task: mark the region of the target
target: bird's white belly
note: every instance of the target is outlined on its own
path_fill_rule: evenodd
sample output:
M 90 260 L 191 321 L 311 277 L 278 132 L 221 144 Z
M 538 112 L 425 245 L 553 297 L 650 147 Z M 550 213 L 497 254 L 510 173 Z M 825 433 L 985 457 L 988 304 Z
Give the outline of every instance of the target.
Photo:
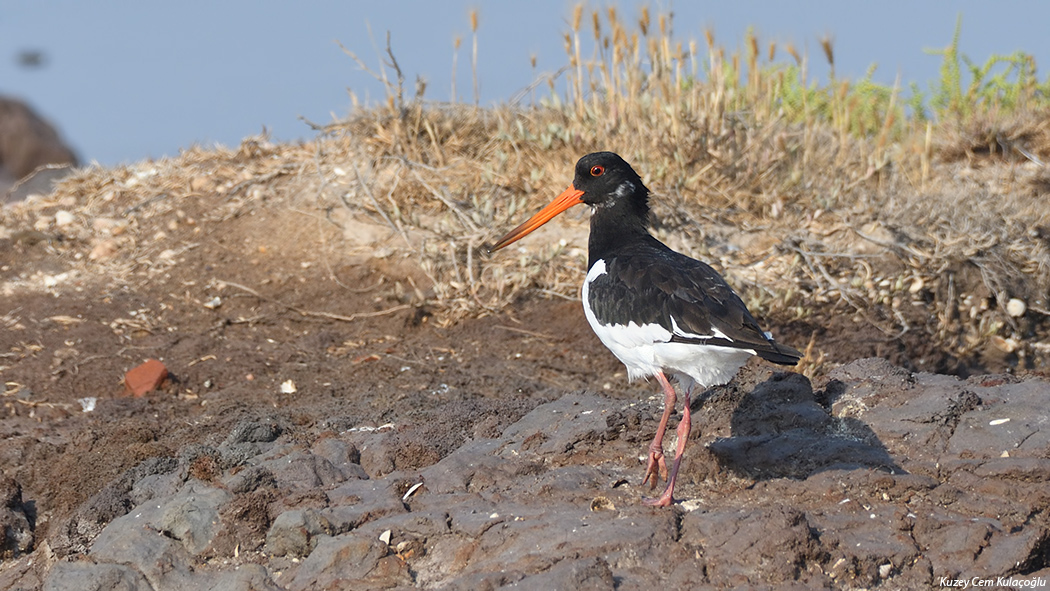
M 749 349 L 669 342 L 672 336 L 672 332 L 657 323 L 640 325 L 632 321 L 627 324 L 603 324 L 599 322 L 588 304 L 588 286 L 593 279 L 606 272 L 604 262 L 599 260 L 589 272 L 583 287 L 582 298 L 585 315 L 591 327 L 603 344 L 626 366 L 629 379 L 654 375 L 659 371 L 687 376 L 703 387 L 707 387 L 728 383 L 755 352 Z

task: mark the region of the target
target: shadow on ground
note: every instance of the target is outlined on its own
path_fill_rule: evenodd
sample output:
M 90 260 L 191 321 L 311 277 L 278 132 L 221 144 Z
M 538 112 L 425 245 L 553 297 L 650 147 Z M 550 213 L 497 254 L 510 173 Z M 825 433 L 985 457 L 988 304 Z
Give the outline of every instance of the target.
M 820 471 L 865 468 L 899 474 L 905 472 L 893 459 L 874 431 L 862 421 L 853 417 L 836 417 L 831 412 L 831 406 L 819 404 L 818 399 L 827 400 L 826 390 L 815 393 L 809 380 L 802 375 L 791 373 L 779 373 L 745 391 L 732 412 L 730 437 L 717 439 L 709 444 L 709 448 L 723 468 L 741 477 L 755 479 L 791 478 L 804 479 Z

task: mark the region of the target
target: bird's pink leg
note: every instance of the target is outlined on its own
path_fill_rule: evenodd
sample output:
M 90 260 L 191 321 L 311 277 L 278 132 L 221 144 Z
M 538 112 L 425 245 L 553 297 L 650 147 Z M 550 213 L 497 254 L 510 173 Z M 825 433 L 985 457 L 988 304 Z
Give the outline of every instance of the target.
M 662 442 L 670 415 L 675 406 L 677 398 L 674 389 L 662 371 L 658 371 L 655 375 L 665 392 L 664 409 L 660 422 L 654 438 L 649 447 L 649 453 L 646 471 L 642 484 L 646 484 L 651 478 L 650 489 L 655 489 L 658 481 L 661 477 L 667 480 L 668 472 L 664 456 Z
M 683 415 L 677 427 L 677 438 L 676 453 L 667 483 L 666 489 L 660 497 L 656 499 L 646 499 L 644 504 L 655 506 L 668 506 L 674 503 L 673 492 L 677 475 L 686 444 L 691 428 L 690 391 L 684 392 L 684 406 Z

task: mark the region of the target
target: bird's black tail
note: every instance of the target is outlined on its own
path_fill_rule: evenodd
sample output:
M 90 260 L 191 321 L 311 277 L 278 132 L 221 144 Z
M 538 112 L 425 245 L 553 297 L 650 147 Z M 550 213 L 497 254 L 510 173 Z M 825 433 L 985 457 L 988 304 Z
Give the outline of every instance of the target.
M 791 347 L 770 341 L 768 347 L 760 348 L 756 350 L 756 354 L 767 361 L 781 365 L 792 366 L 796 365 L 803 356 L 801 352 Z

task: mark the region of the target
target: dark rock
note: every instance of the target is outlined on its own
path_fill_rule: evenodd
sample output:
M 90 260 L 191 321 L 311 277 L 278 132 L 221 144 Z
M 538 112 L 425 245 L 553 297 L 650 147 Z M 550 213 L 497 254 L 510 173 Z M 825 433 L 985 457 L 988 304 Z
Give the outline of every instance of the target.
M 96 561 L 122 564 L 140 572 L 154 589 L 184 589 L 192 585 L 192 557 L 179 542 L 170 538 L 160 531 L 138 524 L 131 520 L 125 520 L 114 528 L 113 523 L 100 533 L 90 549 L 89 556 Z
M 326 437 L 317 441 L 311 448 L 312 453 L 329 461 L 335 468 L 341 472 L 343 480 L 352 478 L 361 479 L 369 478 L 367 472 L 360 464 L 362 456 L 356 446 L 351 443 L 330 437 Z
M 102 530 L 92 547 L 93 552 L 102 551 L 113 544 L 113 539 L 125 536 L 126 530 L 147 527 L 164 534 L 166 539 L 179 541 L 188 554 L 195 555 L 204 551 L 221 528 L 219 509 L 233 497 L 228 491 L 207 486 L 199 481 L 189 481 L 175 495 L 162 499 L 155 499 L 114 520 Z
M 407 509 L 396 486 L 391 482 L 379 482 L 371 480 L 351 480 L 328 492 L 327 496 L 332 506 L 322 510 L 322 514 L 331 523 L 337 532 L 346 532 L 368 521 L 388 515 L 407 512 Z
M 192 554 L 199 554 L 207 548 L 220 529 L 219 509 L 233 496 L 225 490 L 203 486 L 198 483 L 191 481 L 178 493 L 160 507 L 156 527 L 174 539 L 182 542 L 186 550 Z M 139 524 L 152 521 L 145 514 L 135 513 Z
M 156 457 L 145 460 L 135 467 L 126 471 L 116 480 L 108 484 L 79 508 L 67 521 L 59 525 L 56 533 L 50 539 L 51 548 L 60 557 L 75 553 L 84 553 L 91 542 L 111 520 L 126 514 L 134 507 L 131 494 L 135 484 L 148 476 L 172 473 L 178 466 L 178 461 L 172 458 Z M 140 491 L 135 497 L 148 496 Z
M 333 537 L 325 536 L 320 538 L 315 548 L 300 566 L 289 586 L 292 591 L 311 589 L 336 588 L 379 588 L 412 583 L 406 571 L 402 573 L 390 573 L 380 572 L 380 562 L 388 553 L 387 545 L 374 538 L 368 538 L 351 533 Z
M 681 543 L 701 550 L 707 575 L 713 581 L 721 581 L 736 584 L 767 582 L 785 582 L 797 580 L 810 562 L 821 559 L 822 549 L 812 527 L 804 513 L 787 506 L 769 507 L 705 513 L 693 512 L 683 516 L 681 527 Z
M 259 467 L 270 471 L 280 487 L 290 489 L 311 489 L 330 486 L 347 480 L 345 474 L 326 459 L 306 451 L 296 451 L 284 456 L 261 463 Z
M 239 565 L 231 569 L 215 573 L 200 573 L 195 577 L 193 590 L 208 591 L 284 591 L 283 587 L 278 585 L 274 582 L 266 568 L 261 565 L 248 563 Z
M 603 591 L 617 588 L 616 580 L 607 562 L 598 556 L 576 560 L 566 559 L 558 563 L 547 571 L 536 575 L 528 576 L 512 585 L 516 589 L 540 591 L 554 589 L 569 589 L 581 591 Z
M 408 539 L 430 539 L 450 533 L 450 519 L 447 512 L 439 508 L 422 511 L 393 514 L 373 520 L 361 525 L 353 531 L 362 535 L 378 537 L 385 531 L 391 531 L 390 545 L 395 545 L 399 542 Z
M 371 478 L 377 478 L 390 473 L 396 469 L 395 460 L 397 453 L 398 440 L 395 433 L 391 431 L 358 434 L 356 446 L 359 450 L 360 465 Z
M 22 489 L 16 481 L 0 473 L 0 560 L 9 560 L 27 552 L 32 548 L 34 540 L 34 528 L 31 519 L 34 513 L 32 509 L 25 506 L 22 497 Z
M 229 490 L 235 494 L 241 494 L 251 492 L 263 487 L 277 487 L 277 480 L 274 475 L 268 468 L 260 466 L 251 466 L 239 471 L 224 480 L 224 484 Z
M 500 456 L 506 457 L 526 451 L 531 454 L 543 455 L 554 453 L 564 453 L 586 446 L 596 445 L 604 440 L 604 435 L 608 427 L 606 419 L 609 401 L 595 395 L 571 394 L 539 406 L 505 430 L 500 440 L 502 444 Z M 534 440 L 537 433 L 543 435 L 543 441 L 537 445 L 527 445 Z
M 234 427 L 224 443 L 226 446 L 238 443 L 256 442 L 263 443 L 275 441 L 279 437 L 283 431 L 283 427 L 278 424 L 275 420 L 246 420 L 239 423 Z
M 154 589 L 141 573 L 124 565 L 105 563 L 99 564 L 88 562 L 58 562 L 50 571 L 43 587 L 43 591 L 73 591 L 96 590 L 129 591 L 154 591 Z
M 288 510 L 279 515 L 272 524 L 266 537 L 266 552 L 278 556 L 290 555 L 299 557 L 306 556 L 314 549 L 321 535 L 330 536 L 334 533 L 332 525 L 324 516 L 314 509 Z

